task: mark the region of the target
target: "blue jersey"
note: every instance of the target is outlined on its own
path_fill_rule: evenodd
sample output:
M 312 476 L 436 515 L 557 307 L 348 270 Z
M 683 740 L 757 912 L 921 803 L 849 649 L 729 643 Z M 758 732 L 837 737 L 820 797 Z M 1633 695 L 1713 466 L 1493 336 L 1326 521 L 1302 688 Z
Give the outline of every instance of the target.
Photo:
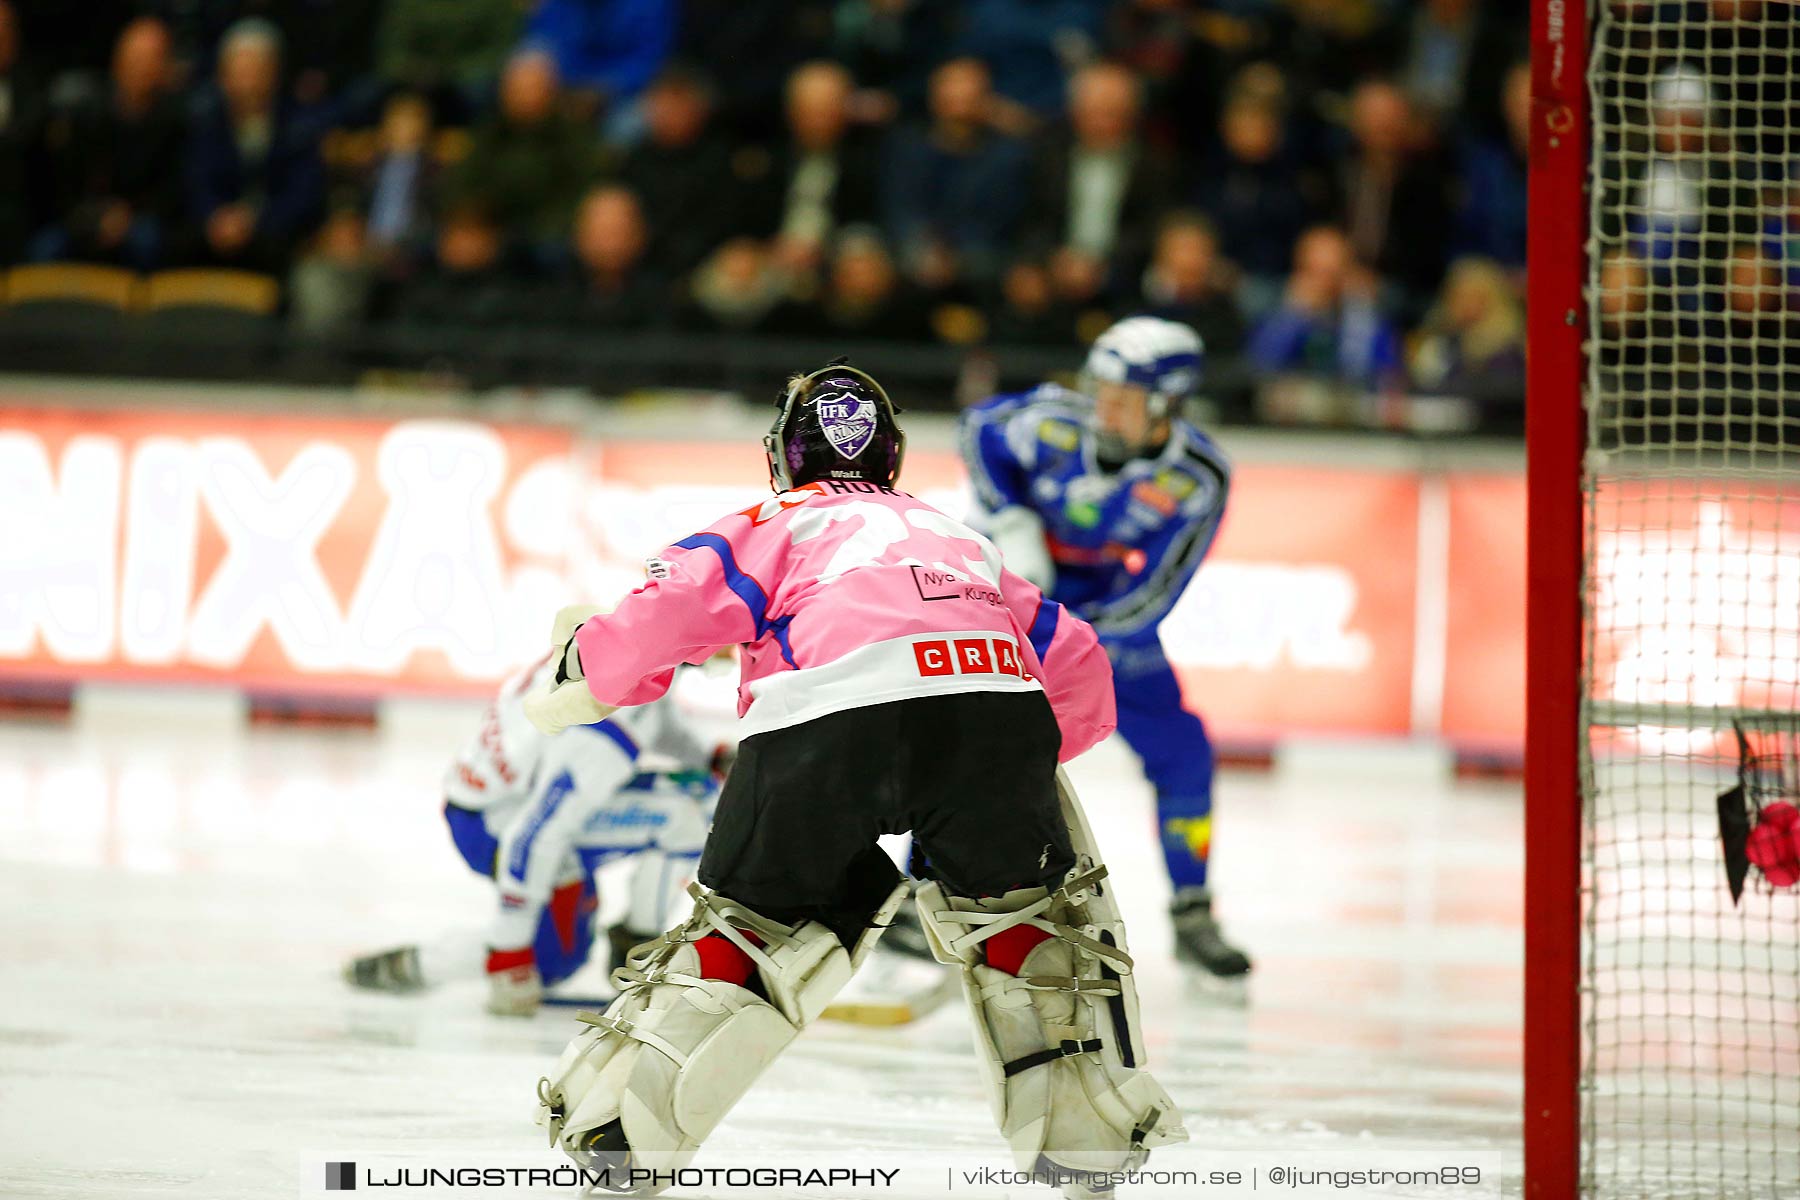
M 1050 596 L 1092 624 L 1102 640 L 1117 644 L 1154 641 L 1159 623 L 1170 611 L 1208 551 L 1224 513 L 1229 484 L 1229 464 L 1214 442 L 1185 419 L 1173 419 L 1168 442 L 1154 456 L 1135 458 L 1110 473 L 1098 464 L 1090 422 L 1091 404 L 1085 397 L 1048 383 L 1028 392 L 996 396 L 966 412 L 961 427 L 962 451 L 980 507 L 991 513 L 1010 506 L 1026 506 L 1041 518 L 1056 577 Z

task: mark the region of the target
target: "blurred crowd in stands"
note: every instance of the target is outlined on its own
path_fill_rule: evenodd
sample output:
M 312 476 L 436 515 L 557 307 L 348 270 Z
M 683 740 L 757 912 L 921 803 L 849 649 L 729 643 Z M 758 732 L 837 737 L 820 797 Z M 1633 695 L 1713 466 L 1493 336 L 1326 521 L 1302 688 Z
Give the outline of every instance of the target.
M 1144 310 L 1192 322 L 1218 361 L 1242 360 L 1258 373 L 1295 372 L 1365 390 L 1459 394 L 1516 413 L 1523 393 L 1526 148 L 1531 109 L 1525 5 L 1514 0 L 98 0 L 0 0 L 0 262 L 99 261 L 146 272 L 174 266 L 235 267 L 280 279 L 289 326 L 320 338 L 367 326 L 485 333 L 528 327 L 590 338 L 658 329 L 902 343 L 1075 347 L 1117 316 Z M 1656 272 L 1723 272 L 1722 302 L 1692 320 L 1785 321 L 1800 198 L 1786 128 L 1790 5 L 1737 0 L 1671 4 L 1610 0 L 1628 28 L 1609 52 L 1642 58 L 1641 86 L 1608 102 L 1647 107 L 1652 144 L 1611 147 L 1610 183 L 1644 192 L 1649 224 L 1609 240 L 1602 307 L 1611 321 L 1668 321 L 1679 314 L 1649 311 Z M 1710 76 L 1764 55 L 1754 95 L 1728 94 Z M 1767 143 L 1748 175 L 1740 155 L 1749 130 Z

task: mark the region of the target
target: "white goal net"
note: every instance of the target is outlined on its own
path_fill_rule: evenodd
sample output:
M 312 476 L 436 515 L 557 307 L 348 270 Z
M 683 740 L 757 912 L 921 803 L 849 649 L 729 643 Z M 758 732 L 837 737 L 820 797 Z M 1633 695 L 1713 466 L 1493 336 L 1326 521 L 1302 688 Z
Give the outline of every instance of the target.
M 1784 805 L 1800 804 L 1794 772 L 1800 668 L 1800 108 L 1799 5 L 1751 0 L 1595 0 L 1590 11 L 1592 147 L 1588 309 L 1584 715 L 1582 1170 L 1584 1194 L 1605 1197 L 1800 1197 L 1800 821 L 1789 835 Z

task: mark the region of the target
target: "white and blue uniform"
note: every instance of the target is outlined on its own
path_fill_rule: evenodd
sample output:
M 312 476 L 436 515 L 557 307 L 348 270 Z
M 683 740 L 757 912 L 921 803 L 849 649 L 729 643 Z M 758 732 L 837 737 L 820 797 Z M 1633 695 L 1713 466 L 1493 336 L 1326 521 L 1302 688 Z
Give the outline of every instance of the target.
M 523 713 L 523 699 L 539 673 L 555 669 L 548 661 L 511 680 L 485 712 L 479 732 L 458 755 L 445 777 L 446 817 L 454 844 L 472 869 L 495 880 L 499 903 L 486 942 L 496 948 L 532 946 L 543 983 L 554 984 L 574 973 L 589 957 L 597 899 L 593 876 L 602 865 L 625 856 L 638 856 L 626 926 L 654 932 L 665 927 L 671 902 L 691 874 L 709 829 L 718 788 L 709 768 L 713 751 L 686 726 L 672 698 L 621 711 L 604 721 L 570 728 L 551 737 L 538 731 Z
M 964 413 L 962 450 L 979 506 L 1015 572 L 1043 575 L 1046 594 L 1092 624 L 1113 665 L 1119 733 L 1138 756 L 1157 794 L 1161 841 L 1174 887 L 1204 887 L 1210 840 L 1213 756 L 1202 719 L 1182 707 L 1179 685 L 1161 645 L 1158 629 L 1206 556 L 1224 516 L 1230 481 L 1230 465 L 1212 440 L 1180 416 L 1171 416 L 1168 440 L 1160 449 L 1115 465 L 1101 460 L 1089 397 L 1049 383 L 1026 392 L 996 396 Z M 1036 572 L 1023 568 L 998 530 L 1023 511 L 1032 515 L 1020 558 L 1033 557 L 1039 528 L 1048 559 Z M 1175 369 L 1198 375 L 1198 354 L 1189 353 L 1190 364 L 1151 360 L 1142 373 L 1134 366 L 1119 367 L 1111 377 L 1158 391 L 1157 379 Z

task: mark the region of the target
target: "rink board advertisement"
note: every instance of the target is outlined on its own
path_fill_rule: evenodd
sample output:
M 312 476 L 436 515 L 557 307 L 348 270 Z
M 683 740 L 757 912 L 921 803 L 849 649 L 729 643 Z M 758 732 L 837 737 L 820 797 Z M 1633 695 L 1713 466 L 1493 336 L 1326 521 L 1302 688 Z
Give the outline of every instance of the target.
M 401 692 L 480 694 L 540 650 L 549 613 L 575 598 L 612 599 L 642 581 L 642 561 L 670 542 L 767 493 L 760 446 L 701 442 L 588 442 L 566 427 L 176 410 L 0 408 L 0 488 L 7 533 L 0 541 L 0 680 L 217 682 L 259 692 L 368 696 Z M 1240 464 L 1225 524 L 1209 559 L 1163 627 L 1164 639 L 1190 697 L 1226 743 L 1265 743 L 1294 732 L 1390 735 L 1434 731 L 1474 746 L 1516 751 L 1522 728 L 1523 484 L 1519 476 L 1447 476 L 1447 551 L 1421 564 L 1421 476 L 1408 470 Z M 908 489 L 954 514 L 967 509 L 962 469 L 952 453 L 919 451 L 907 456 Z M 1447 612 L 1421 622 L 1421 599 L 1436 595 Z M 1421 678 L 1434 695 L 1421 707 Z

